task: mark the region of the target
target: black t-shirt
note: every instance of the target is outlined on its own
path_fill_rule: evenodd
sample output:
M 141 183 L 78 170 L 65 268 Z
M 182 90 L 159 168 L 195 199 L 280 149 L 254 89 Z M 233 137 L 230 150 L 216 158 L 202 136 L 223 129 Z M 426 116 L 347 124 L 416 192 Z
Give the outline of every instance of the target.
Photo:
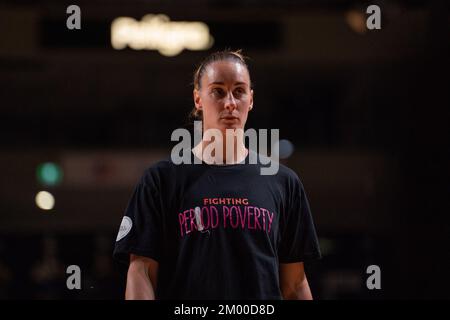
M 316 233 L 307 198 L 302 183 L 295 172 L 281 164 L 276 175 L 260 175 L 261 162 L 250 164 L 248 155 L 243 163 L 231 165 L 186 164 L 175 165 L 169 158 L 153 165 L 145 171 L 135 189 L 129 202 L 118 233 L 114 254 L 115 259 L 128 263 L 130 253 L 151 258 L 159 262 L 158 278 L 156 299 L 282 299 L 279 284 L 279 263 L 300 262 L 321 257 Z

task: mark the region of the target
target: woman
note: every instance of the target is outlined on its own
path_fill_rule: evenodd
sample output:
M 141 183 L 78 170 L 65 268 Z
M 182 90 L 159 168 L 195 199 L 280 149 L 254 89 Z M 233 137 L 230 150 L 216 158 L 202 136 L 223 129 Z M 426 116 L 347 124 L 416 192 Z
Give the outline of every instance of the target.
M 194 74 L 194 115 L 203 120 L 203 130 L 218 129 L 223 135 L 223 152 L 205 153 L 211 140 L 205 139 L 192 149 L 191 157 L 201 163 L 175 165 L 170 159 L 161 161 L 147 169 L 136 187 L 125 213 L 117 239 L 114 255 L 118 259 L 129 262 L 125 299 L 313 299 L 302 263 L 307 259 L 320 257 L 318 242 L 306 195 L 298 176 L 290 169 L 281 164 L 276 175 L 260 175 L 261 163 L 249 164 L 249 154 L 256 151 L 247 149 L 243 140 L 235 137 L 227 140 L 225 130 L 230 129 L 244 129 L 248 114 L 253 107 L 253 92 L 248 68 L 241 52 L 223 51 L 214 53 L 205 59 Z M 231 143 L 236 145 L 231 156 L 225 152 Z

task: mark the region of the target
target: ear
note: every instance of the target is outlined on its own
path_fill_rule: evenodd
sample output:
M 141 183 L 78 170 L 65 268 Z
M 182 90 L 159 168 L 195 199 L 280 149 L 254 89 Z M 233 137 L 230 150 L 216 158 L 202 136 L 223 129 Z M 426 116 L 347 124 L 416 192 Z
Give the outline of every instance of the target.
M 254 94 L 253 90 L 251 90 L 250 101 L 249 111 L 253 109 L 253 94 Z
M 197 110 L 202 110 L 201 99 L 199 91 L 196 89 L 194 89 L 193 92 L 193 97 L 195 106 Z

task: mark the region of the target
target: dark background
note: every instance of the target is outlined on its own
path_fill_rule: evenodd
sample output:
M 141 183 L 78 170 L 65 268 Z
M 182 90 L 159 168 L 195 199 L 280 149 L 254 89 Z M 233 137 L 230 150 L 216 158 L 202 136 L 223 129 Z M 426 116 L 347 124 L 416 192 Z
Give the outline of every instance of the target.
M 71 2 L 39 1 L 1 1 L 0 6 L 0 217 L 0 299 L 122 299 L 124 286 L 124 270 L 112 262 L 111 254 L 120 221 L 133 188 L 143 170 L 157 160 L 169 155 L 172 145 L 170 135 L 174 129 L 188 126 L 188 114 L 193 106 L 191 79 L 196 66 L 208 53 L 226 48 L 242 48 L 248 57 L 255 93 L 255 108 L 250 114 L 246 128 L 279 128 L 281 138 L 291 141 L 295 147 L 294 154 L 283 162 L 299 174 L 308 193 L 324 257 L 321 261 L 306 265 L 310 284 L 316 299 L 417 299 L 448 298 L 450 255 L 448 136 L 450 15 L 445 1 L 277 1 L 273 0 L 119 1 L 96 0 Z M 166 57 L 155 51 L 114 50 L 110 44 L 110 24 L 117 16 L 129 16 L 138 20 L 147 13 L 164 13 L 173 21 L 204 21 L 216 43 L 207 51 L 184 51 L 176 57 Z M 65 176 L 58 186 L 45 186 L 36 179 L 36 166 L 49 161 L 60 165 Z M 380 5 L 382 15 L 381 30 L 359 29 L 351 24 L 365 24 L 365 8 L 371 4 Z M 82 271 L 82 289 L 69 291 L 65 286 L 68 265 L 79 265 Z M 34 197 L 41 189 L 51 192 L 57 201 L 53 210 L 43 211 L 36 206 Z M 68 30 L 66 9 L 72 3 L 81 7 L 81 30 Z M 381 268 L 381 290 L 368 290 L 366 268 L 373 263 Z

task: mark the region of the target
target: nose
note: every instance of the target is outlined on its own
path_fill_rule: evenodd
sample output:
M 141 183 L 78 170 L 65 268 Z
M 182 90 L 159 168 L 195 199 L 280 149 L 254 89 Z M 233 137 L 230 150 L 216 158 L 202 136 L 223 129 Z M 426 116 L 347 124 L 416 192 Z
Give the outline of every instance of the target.
M 236 101 L 235 100 L 231 92 L 227 96 L 225 103 L 225 109 L 227 109 L 230 113 L 236 109 L 237 107 Z

